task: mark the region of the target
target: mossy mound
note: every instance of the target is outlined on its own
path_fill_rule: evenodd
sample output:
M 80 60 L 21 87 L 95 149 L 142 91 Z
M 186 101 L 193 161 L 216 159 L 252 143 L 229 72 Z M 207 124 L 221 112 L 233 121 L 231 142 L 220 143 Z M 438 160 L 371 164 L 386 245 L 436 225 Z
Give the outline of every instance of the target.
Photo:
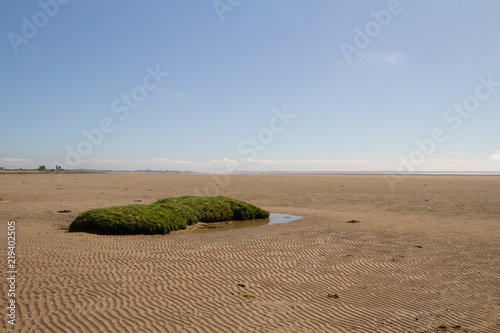
M 69 232 L 77 232 L 81 231 L 102 234 L 164 234 L 169 232 L 186 228 L 186 221 L 181 215 L 176 212 L 159 205 L 141 205 L 136 204 L 132 205 L 122 206 L 91 210 L 81 214 L 69 225 Z
M 103 234 L 113 234 L 117 235 L 132 234 L 165 234 L 172 231 L 185 229 L 189 225 L 199 222 L 218 222 L 232 220 L 242 220 L 261 219 L 269 217 L 269 212 L 247 203 L 238 200 L 222 197 L 199 197 L 187 196 L 183 197 L 161 199 L 150 205 L 130 205 L 90 210 L 79 215 L 69 226 L 69 232 L 78 232 L 82 231 Z

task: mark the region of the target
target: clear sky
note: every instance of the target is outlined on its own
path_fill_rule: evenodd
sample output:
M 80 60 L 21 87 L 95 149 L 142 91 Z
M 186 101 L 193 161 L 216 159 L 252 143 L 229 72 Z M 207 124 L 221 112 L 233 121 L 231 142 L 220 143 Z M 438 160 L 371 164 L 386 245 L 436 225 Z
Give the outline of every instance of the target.
M 128 170 L 138 169 L 210 171 L 256 170 L 307 171 L 415 170 L 428 171 L 500 171 L 500 0 L 398 1 L 243 0 L 79 1 L 57 0 L 23 1 L 7 0 L 0 3 L 0 166 L 11 168 L 53 167 Z

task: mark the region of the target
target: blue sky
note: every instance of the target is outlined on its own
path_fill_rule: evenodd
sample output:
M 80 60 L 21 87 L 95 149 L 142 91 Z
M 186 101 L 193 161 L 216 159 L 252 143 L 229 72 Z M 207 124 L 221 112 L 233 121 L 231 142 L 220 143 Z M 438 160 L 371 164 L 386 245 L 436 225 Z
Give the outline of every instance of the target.
M 68 168 L 185 170 L 226 172 L 234 170 L 347 171 L 373 170 L 500 171 L 500 38 L 499 1 L 304 1 L 235 0 L 161 1 L 8 1 L 0 3 L 0 113 L 0 166 L 32 168 L 43 164 L 53 168 L 57 164 Z

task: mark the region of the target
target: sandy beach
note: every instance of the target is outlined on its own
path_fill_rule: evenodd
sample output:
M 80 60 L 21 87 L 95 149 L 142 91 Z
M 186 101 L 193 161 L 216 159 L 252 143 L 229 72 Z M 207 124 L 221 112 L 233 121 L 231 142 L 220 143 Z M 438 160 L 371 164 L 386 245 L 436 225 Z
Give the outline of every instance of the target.
M 238 175 L 224 176 L 173 174 L 16 174 L 0 176 L 0 212 L 2 229 L 0 237 L 4 275 L 1 279 L 2 331 L 35 332 L 500 332 L 500 176 L 407 176 L 391 190 L 383 175 Z M 89 209 L 136 203 L 149 204 L 161 198 L 201 193 L 217 194 L 245 201 L 275 213 L 299 215 L 305 218 L 288 223 L 207 233 L 180 231 L 165 235 L 108 236 L 67 232 L 68 226 L 77 215 Z M 8 324 L 7 236 L 8 221 L 16 222 L 16 326 Z

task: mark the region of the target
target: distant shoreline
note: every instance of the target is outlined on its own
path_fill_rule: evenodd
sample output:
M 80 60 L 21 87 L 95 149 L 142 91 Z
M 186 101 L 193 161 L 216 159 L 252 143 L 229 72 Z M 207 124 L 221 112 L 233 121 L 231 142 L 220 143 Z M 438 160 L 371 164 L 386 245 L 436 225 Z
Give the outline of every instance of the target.
M 37 169 L 0 169 L 0 174 L 109 174 L 195 174 L 203 175 L 216 174 L 245 175 L 253 174 L 256 175 L 317 175 L 365 175 L 406 176 L 434 175 L 443 176 L 500 176 L 500 171 L 432 171 L 410 172 L 386 171 L 243 171 L 231 173 L 219 172 L 206 172 L 159 170 L 100 170 L 86 169 L 64 170 L 60 171 L 50 170 L 41 171 Z

